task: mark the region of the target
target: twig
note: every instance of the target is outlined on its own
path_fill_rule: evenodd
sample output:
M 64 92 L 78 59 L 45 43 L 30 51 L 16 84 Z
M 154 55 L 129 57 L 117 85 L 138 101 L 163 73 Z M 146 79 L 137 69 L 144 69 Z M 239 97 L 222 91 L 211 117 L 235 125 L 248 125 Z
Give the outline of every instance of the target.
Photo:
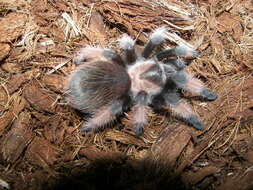
M 0 187 L 7 188 L 5 189 L 10 189 L 10 188 L 9 184 L 0 178 Z
M 177 29 L 182 30 L 194 30 L 195 29 L 194 25 L 187 26 L 182 28 L 182 27 L 177 26 L 166 20 L 163 20 L 163 22 L 164 22 L 170 26 L 171 26 Z
M 69 14 L 65 12 L 66 13 L 62 13 L 62 17 L 66 20 L 66 22 L 70 24 L 70 25 L 73 29 L 75 33 L 76 36 L 78 36 L 82 33 L 81 32 L 73 20 L 69 15 Z
M 92 3 L 89 13 L 89 16 L 86 26 L 88 28 L 91 18 L 93 7 L 94 9 L 94 3 Z
M 175 33 L 167 32 L 166 35 L 167 39 L 179 45 L 184 45 L 192 49 L 195 49 L 195 47 L 184 40 L 179 36 Z
M 66 61 L 62 63 L 61 63 L 58 65 L 54 67 L 52 68 L 54 69 L 52 69 L 45 74 L 49 75 L 53 73 L 62 67 L 66 64 L 72 60 L 70 59 Z

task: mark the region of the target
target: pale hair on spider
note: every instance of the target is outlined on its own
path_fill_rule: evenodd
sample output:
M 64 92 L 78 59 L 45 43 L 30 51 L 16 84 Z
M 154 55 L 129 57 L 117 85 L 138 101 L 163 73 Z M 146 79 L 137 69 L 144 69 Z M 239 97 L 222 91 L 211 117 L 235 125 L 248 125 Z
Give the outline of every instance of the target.
M 123 55 L 121 56 L 111 49 L 106 49 L 95 47 L 85 47 L 81 49 L 79 55 L 75 60 L 77 67 L 68 78 L 66 89 L 67 95 L 67 99 L 70 105 L 81 112 L 90 114 L 91 116 L 80 128 L 81 131 L 90 132 L 96 132 L 115 121 L 117 117 L 121 115 L 125 112 L 130 111 L 128 115 L 129 122 L 135 129 L 136 135 L 143 135 L 144 126 L 149 122 L 148 115 L 154 110 L 158 110 L 164 108 L 169 108 L 175 115 L 186 123 L 200 130 L 204 129 L 203 125 L 186 101 L 180 98 L 179 94 L 180 89 L 194 93 L 198 95 L 204 100 L 212 101 L 216 99 L 217 95 L 204 86 L 200 80 L 185 72 L 186 62 L 181 58 L 194 58 L 198 55 L 196 51 L 186 46 L 179 46 L 156 53 L 153 51 L 162 44 L 166 38 L 166 27 L 160 27 L 151 34 L 147 43 L 142 50 L 141 55 L 137 56 L 134 45 L 136 44 L 133 39 L 125 34 L 119 41 L 120 46 L 123 50 Z

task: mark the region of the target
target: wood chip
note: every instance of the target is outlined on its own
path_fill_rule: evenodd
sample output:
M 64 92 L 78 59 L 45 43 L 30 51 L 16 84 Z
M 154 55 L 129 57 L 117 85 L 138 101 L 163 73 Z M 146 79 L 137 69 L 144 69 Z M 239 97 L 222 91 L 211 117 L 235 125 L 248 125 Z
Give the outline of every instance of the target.
M 195 172 L 192 171 L 186 172 L 182 174 L 182 180 L 187 184 L 193 185 L 199 182 L 205 178 L 206 177 L 216 173 L 220 171 L 220 169 L 214 166 L 206 166 L 208 167 L 201 168 L 199 171 Z
M 133 136 L 123 132 L 115 130 L 108 130 L 105 135 L 105 137 L 106 139 L 120 142 L 124 144 L 129 144 L 136 145 L 142 147 L 148 146 L 145 143 L 137 137 L 135 136 Z
M 24 88 L 24 96 L 25 98 L 30 104 L 33 108 L 39 111 L 50 112 L 54 112 L 56 107 L 56 99 L 57 99 L 55 94 L 51 94 L 46 91 L 46 89 L 42 89 L 37 82 L 34 81 L 32 82 Z M 37 93 L 34 93 L 35 92 Z
M 45 139 L 40 137 L 36 137 L 31 143 L 28 147 L 26 152 L 25 157 L 33 163 L 44 168 L 49 168 L 50 165 L 54 164 L 57 159 L 57 155 L 58 157 L 60 153 L 60 150 L 50 143 Z
M 6 43 L 0 43 L 0 61 L 1 61 L 8 56 L 8 55 L 10 51 L 10 45 Z
M 1 151 L 3 155 L 3 157 L 7 162 L 14 163 L 21 155 L 33 138 L 33 134 L 30 128 L 30 114 L 25 112 L 24 112 L 20 114 L 18 118 L 14 123 L 11 130 L 8 133 L 4 140 L 3 147 Z
M 16 39 L 23 34 L 27 20 L 27 16 L 24 14 L 12 12 L 13 13 L 10 13 L 6 16 L 0 21 L 0 42 L 10 42 Z

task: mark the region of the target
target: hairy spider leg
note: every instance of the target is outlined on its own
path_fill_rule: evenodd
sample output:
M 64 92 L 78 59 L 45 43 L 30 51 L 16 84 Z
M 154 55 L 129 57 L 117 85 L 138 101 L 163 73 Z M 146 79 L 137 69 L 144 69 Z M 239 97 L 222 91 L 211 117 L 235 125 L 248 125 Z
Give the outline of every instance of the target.
M 124 65 L 123 61 L 120 56 L 114 50 L 110 49 L 105 49 L 96 47 L 88 46 L 83 48 L 82 48 L 79 52 L 78 56 L 75 58 L 74 63 L 78 65 L 84 63 L 82 62 L 99 61 L 113 61 L 116 63 L 121 64 L 119 65 Z
M 135 46 L 134 48 L 135 43 L 133 39 L 129 36 L 127 35 L 123 35 L 123 37 L 118 40 L 121 48 L 123 49 L 123 57 L 126 64 L 134 64 L 137 59 L 137 56 L 135 50 Z
M 113 101 L 110 105 L 106 106 L 104 106 L 95 112 L 93 116 L 87 122 L 83 124 L 80 128 L 81 131 L 89 132 L 93 133 L 98 131 L 106 126 L 110 124 L 115 120 L 117 116 L 123 113 L 123 107 L 125 103 L 124 100 L 121 100 L 120 99 Z
M 137 96 L 134 97 L 134 101 L 135 105 L 131 108 L 128 119 L 130 123 L 130 125 L 134 127 L 135 128 L 135 132 L 137 136 L 141 136 L 143 133 L 145 125 L 148 123 L 149 119 L 148 115 L 153 111 L 151 109 L 148 105 L 148 96 L 146 92 L 142 91 L 140 92 L 139 92 Z
M 171 78 L 176 85 L 180 88 L 193 93 L 200 95 L 203 99 L 208 101 L 212 101 L 216 100 L 218 96 L 213 92 L 212 92 L 207 88 L 204 85 L 199 79 L 193 77 L 192 75 L 182 71 L 178 71 L 180 72 L 176 72 Z
M 154 57 L 156 57 L 158 61 L 160 61 L 167 58 L 174 57 L 179 57 L 192 58 L 196 58 L 198 54 L 198 52 L 192 48 L 189 47 L 185 45 L 180 45 L 173 48 L 164 50 L 156 54 Z
M 195 128 L 199 130 L 203 130 L 204 128 L 204 127 L 201 121 L 199 121 L 197 116 L 193 111 L 186 101 L 182 100 L 180 100 L 180 98 L 176 92 L 166 92 L 168 93 L 164 93 L 163 96 L 165 103 L 165 107 L 169 107 L 174 114 L 178 117 L 182 119 L 187 123 Z
M 162 42 L 163 43 L 165 41 L 167 28 L 165 27 L 161 27 L 157 29 L 151 34 L 151 35 L 149 40 L 146 45 L 145 45 L 143 50 L 141 54 L 142 57 L 144 58 L 148 58 L 156 47 L 160 46 Z
M 186 64 L 184 60 L 180 58 L 175 58 L 177 59 L 173 58 L 172 59 L 168 59 L 162 62 L 166 65 L 170 65 L 170 64 L 174 66 L 177 70 L 183 70 L 186 66 Z

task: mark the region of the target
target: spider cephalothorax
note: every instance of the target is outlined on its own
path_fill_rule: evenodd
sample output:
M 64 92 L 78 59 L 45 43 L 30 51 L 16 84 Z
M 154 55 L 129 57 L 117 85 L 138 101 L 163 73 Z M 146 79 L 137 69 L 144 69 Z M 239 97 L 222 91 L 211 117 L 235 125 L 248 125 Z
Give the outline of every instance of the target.
M 155 30 L 147 43 L 144 47 L 140 56 L 136 55 L 133 41 L 129 36 L 125 35 L 119 40 L 123 53 L 122 57 L 112 50 L 92 47 L 86 47 L 82 49 L 75 61 L 78 66 L 68 79 L 67 89 L 68 99 L 71 105 L 82 112 L 91 114 L 91 118 L 81 126 L 81 130 L 89 132 L 96 131 L 109 124 L 125 111 L 130 111 L 129 120 L 135 129 L 137 135 L 142 135 L 144 126 L 148 121 L 148 115 L 153 109 L 169 108 L 175 115 L 183 120 L 197 129 L 203 129 L 203 125 L 187 103 L 179 97 L 178 92 L 181 89 L 195 93 L 199 95 L 205 100 L 211 101 L 216 99 L 217 95 L 207 89 L 199 79 L 194 78 L 191 74 L 184 72 L 186 64 L 180 57 L 193 58 L 198 54 L 192 49 L 185 46 L 178 46 L 174 48 L 165 50 L 155 54 L 152 52 L 165 40 L 166 28 L 162 27 Z

